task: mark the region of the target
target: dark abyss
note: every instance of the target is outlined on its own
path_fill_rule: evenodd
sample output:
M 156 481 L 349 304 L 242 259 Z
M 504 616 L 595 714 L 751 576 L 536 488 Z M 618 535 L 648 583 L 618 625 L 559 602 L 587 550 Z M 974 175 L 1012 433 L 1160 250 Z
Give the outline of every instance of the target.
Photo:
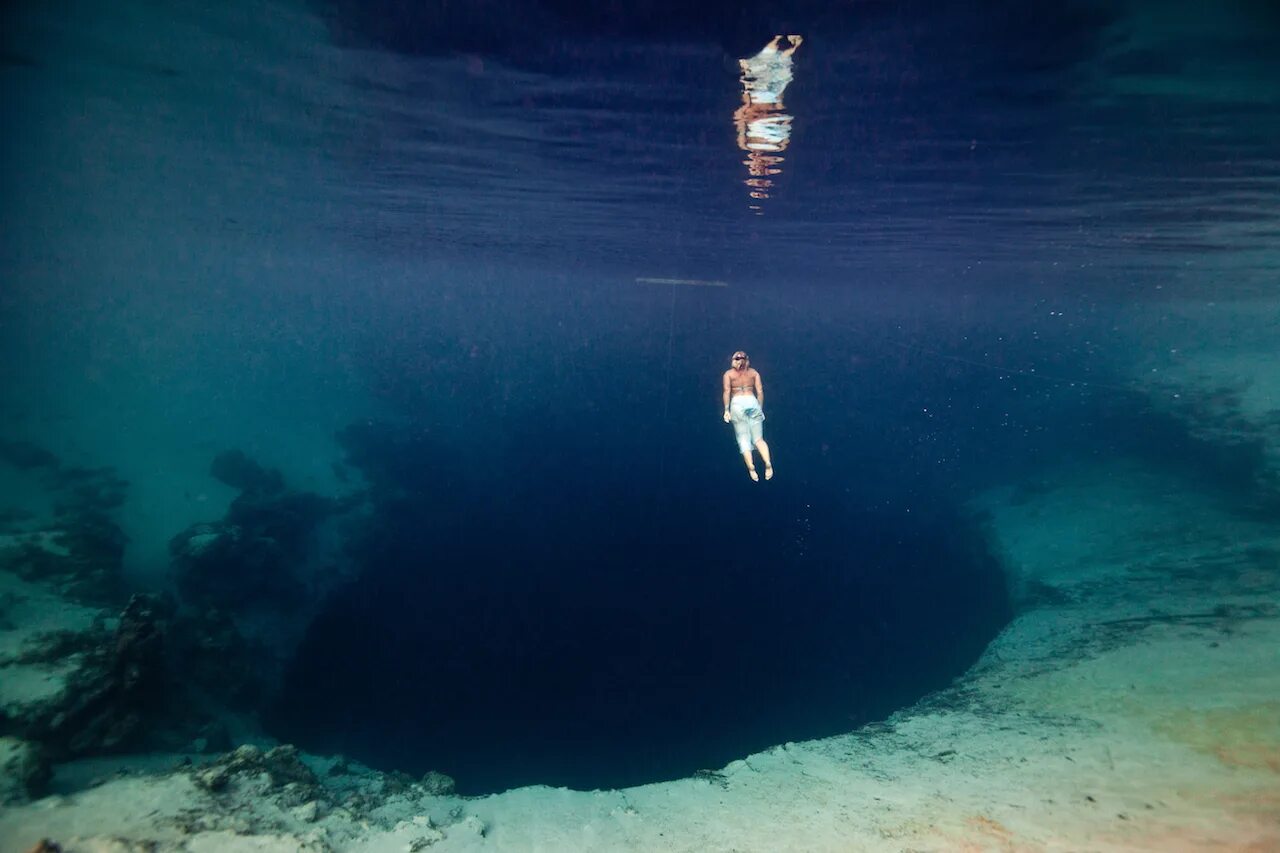
M 349 552 L 359 576 L 330 599 L 297 652 L 268 723 L 272 735 L 319 753 L 342 753 L 383 769 L 448 772 L 469 795 L 537 783 L 590 789 L 678 778 L 786 742 L 850 731 L 945 687 L 971 665 L 1011 616 L 1005 578 L 963 505 L 975 494 L 1066 459 L 1140 455 L 1191 466 L 1211 465 L 1200 445 L 1118 385 L 1105 357 L 1031 328 L 1019 334 L 973 324 L 959 331 L 916 314 L 908 329 L 865 302 L 845 307 L 827 291 L 794 292 L 782 303 L 748 291 L 739 302 L 711 288 L 681 292 L 605 289 L 505 296 L 501 319 L 474 338 L 457 334 L 444 306 L 468 317 L 491 299 L 482 291 L 403 315 L 403 335 L 386 334 L 361 365 L 403 415 L 396 423 L 360 422 L 341 435 L 348 463 L 369 483 L 369 523 Z M 719 364 L 744 339 L 766 381 L 766 437 L 773 447 L 779 475 L 770 483 L 751 483 L 719 414 Z M 1257 470 L 1243 455 L 1217 487 L 1235 493 Z M 1042 378 L 983 369 L 984 359 L 1039 368 Z
M 715 407 L 716 369 L 709 371 L 710 389 L 673 382 L 665 407 L 661 392 L 627 385 L 608 394 L 618 370 L 568 371 L 560 386 L 543 388 L 527 414 L 509 424 L 472 362 L 459 361 L 457 383 L 442 374 L 448 353 L 435 350 L 433 387 L 465 423 L 470 447 L 484 446 L 489 463 L 477 467 L 427 416 L 396 426 L 361 423 L 342 434 L 349 461 L 372 485 L 370 527 L 351 553 L 363 574 L 333 597 L 297 653 L 271 721 L 272 733 L 314 751 L 343 753 L 384 769 L 447 772 L 471 795 L 536 783 L 587 789 L 631 785 L 688 775 L 781 743 L 849 731 L 943 687 L 968 667 L 1009 617 L 1004 577 L 944 488 L 910 470 L 919 438 L 908 429 L 884 429 L 894 417 L 876 407 L 916 404 L 860 392 L 859 426 L 850 426 L 843 397 L 821 393 L 791 410 L 787 390 L 799 380 L 774 371 L 778 417 L 765 425 L 778 453 L 779 475 L 770 483 L 751 484 Z M 638 343 L 630 352 L 644 364 L 655 363 Z M 393 360 L 401 373 L 414 369 L 404 356 Z

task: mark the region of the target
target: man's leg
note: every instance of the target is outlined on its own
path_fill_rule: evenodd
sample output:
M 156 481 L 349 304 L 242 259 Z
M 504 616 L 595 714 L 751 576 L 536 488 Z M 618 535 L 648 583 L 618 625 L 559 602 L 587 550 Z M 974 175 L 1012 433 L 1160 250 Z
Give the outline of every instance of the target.
M 753 438 L 749 421 L 740 411 L 732 411 L 731 422 L 733 426 L 737 443 L 751 478 L 755 481 L 760 480 L 754 465 L 752 446 Z
M 755 447 L 758 449 L 765 464 L 765 480 L 772 479 L 773 473 L 769 448 L 767 444 L 763 439 L 756 440 Z

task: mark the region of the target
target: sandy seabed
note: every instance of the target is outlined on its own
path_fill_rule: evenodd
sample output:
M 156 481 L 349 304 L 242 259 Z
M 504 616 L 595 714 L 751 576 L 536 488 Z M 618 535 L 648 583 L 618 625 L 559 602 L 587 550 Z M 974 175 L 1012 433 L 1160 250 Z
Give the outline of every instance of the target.
M 1280 574 L 1280 528 L 1230 516 L 1181 483 L 1133 468 L 1109 467 L 984 497 L 984 506 L 1026 609 L 956 685 L 889 719 L 840 737 L 776 747 L 690 779 L 623 790 L 582 792 L 533 786 L 479 799 L 432 794 L 416 783 L 392 791 L 380 774 L 356 768 L 333 775 L 334 759 L 303 756 L 323 790 L 280 780 L 250 761 L 218 788 L 202 781 L 199 768 L 118 773 L 89 790 L 8 808 L 0 816 L 0 847 L 21 850 L 47 835 L 71 851 L 204 850 L 664 850 L 697 851 L 854 850 L 1280 850 L 1280 619 L 1275 595 Z

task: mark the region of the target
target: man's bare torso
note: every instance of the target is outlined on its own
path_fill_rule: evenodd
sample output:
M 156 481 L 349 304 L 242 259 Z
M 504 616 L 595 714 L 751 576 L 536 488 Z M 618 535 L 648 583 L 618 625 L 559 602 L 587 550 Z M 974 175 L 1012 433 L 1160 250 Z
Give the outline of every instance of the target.
M 731 368 L 725 374 L 729 380 L 732 396 L 755 395 L 756 391 L 756 381 L 758 374 L 754 368 L 749 368 L 745 370 L 739 370 Z

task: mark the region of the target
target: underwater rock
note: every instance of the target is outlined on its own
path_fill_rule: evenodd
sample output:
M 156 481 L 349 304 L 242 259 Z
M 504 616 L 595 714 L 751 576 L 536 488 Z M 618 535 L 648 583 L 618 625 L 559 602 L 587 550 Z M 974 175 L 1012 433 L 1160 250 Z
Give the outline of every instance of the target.
M 279 746 L 264 752 L 255 745 L 244 745 L 208 765 L 192 771 L 192 778 L 197 786 L 214 793 L 223 792 L 234 778 L 241 775 L 256 776 L 264 774 L 269 778 L 271 788 L 286 792 L 297 801 L 292 807 L 328 798 L 315 773 L 303 763 L 296 748 L 290 745 Z
M 316 527 L 346 508 L 344 504 L 315 494 L 289 490 L 277 471 L 264 469 L 237 451 L 220 454 L 213 464 L 215 476 L 242 489 L 221 520 L 192 524 L 169 541 L 171 572 L 183 606 L 172 627 L 171 646 L 183 664 L 177 678 L 198 702 L 206 719 L 224 712 L 260 712 L 280 679 L 280 669 L 326 588 L 340 575 L 326 564 L 323 571 L 315 572 Z
M 242 451 L 236 449 L 219 453 L 212 462 L 210 472 L 213 477 L 226 484 L 245 493 L 272 494 L 283 491 L 285 486 L 282 474 L 277 469 L 267 469 L 251 459 Z
M 80 701 L 64 711 L 62 718 L 70 735 L 66 745 L 71 754 L 80 755 L 111 751 L 132 745 L 144 732 L 147 721 L 157 715 L 164 705 L 169 682 L 164 655 L 166 608 L 153 596 L 135 595 L 123 613 L 104 661 L 100 678 L 80 690 Z
M 60 466 L 60 462 L 54 454 L 46 449 L 27 441 L 17 440 L 0 440 L 0 461 L 20 469 L 27 470 L 41 468 L 56 468 Z
M 174 577 L 183 600 L 196 608 L 223 608 L 232 610 L 289 605 L 301 595 L 298 581 L 291 570 L 285 549 L 275 540 L 229 524 L 196 524 L 171 539 L 169 546 Z
M 53 761 L 105 753 L 136 746 L 154 733 L 155 722 L 162 717 L 171 693 L 164 652 L 167 609 L 155 596 L 135 595 L 121 616 L 118 625 L 109 635 L 104 631 L 77 638 L 55 635 L 48 640 L 66 653 L 90 645 L 88 651 L 79 651 L 84 663 L 68 676 L 65 689 L 49 700 L 27 708 L 25 717 L 10 717 L 9 723 L 26 737 L 41 743 Z M 47 646 L 42 652 L 53 654 Z
M 316 821 L 320 813 L 320 809 L 318 801 L 312 800 L 290 810 L 293 816 L 297 819 L 305 823 L 311 823 Z
M 314 494 L 287 491 L 274 473 L 258 475 L 238 474 L 227 479 L 247 487 L 232 503 L 222 522 L 194 524 L 172 538 L 169 544 L 173 570 L 184 601 L 200 609 L 220 608 L 232 611 L 292 608 L 307 594 L 293 568 L 305 562 L 310 538 L 317 525 L 339 509 L 334 501 Z M 236 471 L 238 463 L 224 463 Z M 257 467 L 246 459 L 242 464 Z
M 44 834 L 57 839 L 73 851 L 186 850 L 325 851 L 362 848 L 370 833 L 396 833 L 388 849 L 422 849 L 447 838 L 456 827 L 461 840 L 482 833 L 486 827 L 455 798 L 435 797 L 415 785 L 400 793 L 397 783 L 368 768 L 354 767 L 347 773 L 329 776 L 324 768 L 342 759 L 303 754 L 289 744 L 266 749 L 247 744 L 202 766 L 187 766 L 156 772 L 143 770 L 96 782 L 89 790 L 58 798 L 56 810 L 45 804 L 28 806 L 20 827 L 21 850 Z M 120 805 L 127 825 L 111 820 L 111 829 L 101 835 L 67 837 L 71 825 L 60 819 L 60 813 L 75 812 L 80 833 L 102 823 L 103 810 Z M 14 837 L 10 827 L 0 822 L 0 835 L 6 843 Z M 83 810 L 94 810 L 94 817 L 85 818 Z
M 37 633 L 25 638 L 16 653 L 3 659 L 3 664 L 36 665 L 57 665 L 77 655 L 92 653 L 101 646 L 106 636 L 104 624 L 101 619 L 87 630 L 62 629 Z
M 0 569 L 11 572 L 23 580 L 44 582 L 74 601 L 104 603 L 120 600 L 122 584 L 121 579 L 125 537 L 116 524 L 103 514 L 83 514 L 59 519 L 59 529 L 10 534 L 0 537 Z
M 440 796 L 454 795 L 456 786 L 455 780 L 446 774 L 435 771 L 428 771 L 422 778 L 419 783 L 422 788 L 431 795 Z
M 32 742 L 9 736 L 0 737 L 0 805 L 9 805 L 23 802 L 40 793 L 51 776 L 51 769 L 42 749 Z
M 263 644 L 246 639 L 225 610 L 215 608 L 184 613 L 171 624 L 170 645 L 172 658 L 181 663 L 180 678 L 183 686 L 199 691 L 204 706 L 219 704 L 235 710 L 250 710 L 258 706 L 276 677 L 274 658 Z M 231 747 L 228 743 L 221 746 L 211 746 L 210 750 L 217 751 Z M 196 737 L 212 737 L 206 732 L 200 732 Z M 214 737 L 209 743 L 222 743 Z
M 135 692 L 140 688 L 148 692 L 156 692 L 163 680 L 164 638 L 167 620 L 171 615 L 171 605 L 156 596 L 135 593 L 123 612 L 116 632 L 112 669 L 126 691 Z
M 21 580 L 14 573 L 0 572 L 0 734 L 14 735 L 33 742 L 40 740 L 36 729 L 40 721 L 47 720 L 66 702 L 72 684 L 93 679 L 100 670 L 100 653 L 111 638 L 113 627 L 110 610 L 71 602 L 49 584 Z
M 334 501 L 312 493 L 286 492 L 267 495 L 248 491 L 232 501 L 225 519 L 226 523 L 240 528 L 257 538 L 271 539 L 292 556 L 298 554 L 306 545 L 307 538 L 317 526 L 337 509 Z
M 59 761 L 133 749 L 215 753 L 231 748 L 231 739 L 220 714 L 247 695 L 262 696 L 261 655 L 227 624 L 180 617 L 171 599 L 136 595 L 119 616 L 106 609 L 72 604 L 45 586 L 11 580 L 0 600 L 6 625 L 0 628 L 0 734 L 12 734 L 40 745 L 52 760 Z M 50 631 L 43 627 L 50 624 L 66 625 Z
M 128 484 L 110 468 L 65 468 L 48 451 L 20 442 L 0 442 L 0 459 L 19 467 L 44 469 L 39 476 L 52 495 L 53 518 L 37 522 L 34 514 L 21 510 L 5 510 L 3 514 L 4 534 L 0 536 L 0 571 L 8 570 L 24 580 L 44 581 L 72 600 L 116 604 L 122 599 L 121 568 L 127 538 L 111 515 L 124 503 Z
M 81 511 L 71 518 L 62 519 L 61 524 L 65 532 L 58 542 L 71 553 L 72 578 L 64 585 L 65 591 L 75 599 L 99 601 L 118 601 L 123 593 L 122 566 L 127 538 L 117 523 L 103 512 Z

